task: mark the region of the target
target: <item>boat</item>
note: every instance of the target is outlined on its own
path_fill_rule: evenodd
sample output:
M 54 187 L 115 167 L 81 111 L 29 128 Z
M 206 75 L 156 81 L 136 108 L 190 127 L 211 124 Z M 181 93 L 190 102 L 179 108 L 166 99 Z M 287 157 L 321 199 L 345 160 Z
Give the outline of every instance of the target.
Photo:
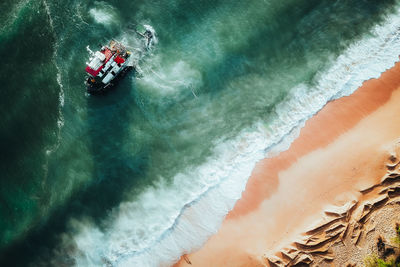
M 88 75 L 86 82 L 87 86 L 87 92 L 91 94 L 100 94 L 105 92 L 112 88 L 125 74 L 133 68 L 133 66 L 130 62 L 131 52 L 127 50 L 125 46 L 121 43 L 111 39 L 109 46 L 102 46 L 100 50 L 94 53 L 89 50 L 92 55 L 88 64 L 85 69 Z
M 139 66 L 137 65 L 138 57 L 134 60 L 132 58 L 132 52 L 127 49 L 125 45 L 115 40 L 111 40 L 108 46 L 101 46 L 100 50 L 95 52 L 91 51 L 88 46 L 87 48 L 91 56 L 85 69 L 88 75 L 86 80 L 87 90 L 88 94 L 103 94 L 115 86 L 119 80 L 127 74 L 130 70 L 134 69 L 138 71 L 140 70 Z M 144 40 L 144 45 L 145 51 L 148 51 L 152 46 L 154 39 L 154 31 L 147 27 L 144 33 L 137 32 Z M 140 54 L 140 48 L 135 50 Z

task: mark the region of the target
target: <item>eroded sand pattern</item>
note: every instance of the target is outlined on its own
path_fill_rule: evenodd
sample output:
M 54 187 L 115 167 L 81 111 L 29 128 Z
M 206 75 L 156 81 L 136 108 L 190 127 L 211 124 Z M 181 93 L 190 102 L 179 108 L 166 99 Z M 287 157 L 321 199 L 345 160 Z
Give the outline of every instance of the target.
M 342 206 L 335 206 L 325 210 L 321 217 L 323 218 L 320 223 L 303 234 L 303 236 L 274 255 L 270 256 L 266 255 L 264 257 L 268 266 L 293 266 L 301 263 L 312 266 L 358 266 L 362 266 L 364 257 L 372 253 L 378 253 L 376 246 L 376 240 L 381 236 L 388 240 L 396 234 L 396 223 L 400 221 L 400 184 L 399 153 L 400 143 L 396 143 L 396 153 L 392 154 L 388 159 L 387 166 L 387 173 L 382 179 L 380 183 L 372 186 L 360 191 L 362 194 L 359 200 L 354 200 Z

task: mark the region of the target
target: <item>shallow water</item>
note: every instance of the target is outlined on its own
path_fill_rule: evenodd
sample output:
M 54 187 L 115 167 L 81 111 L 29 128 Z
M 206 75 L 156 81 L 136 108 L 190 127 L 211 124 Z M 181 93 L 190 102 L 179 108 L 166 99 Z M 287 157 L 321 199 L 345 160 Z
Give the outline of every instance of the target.
M 0 56 L 4 60 L 0 70 L 1 92 L 1 165 L 3 176 L 0 189 L 0 241 L 2 265 L 107 265 L 127 265 L 156 266 L 170 263 L 181 254 L 197 247 L 214 231 L 241 193 L 254 164 L 274 145 L 284 140 L 288 142 L 305 120 L 331 99 L 351 93 L 362 81 L 376 76 L 394 63 L 400 51 L 397 46 L 399 22 L 391 14 L 397 12 L 398 5 L 396 1 L 262 1 L 247 2 L 203 1 L 72 1 L 6 1 L 0 3 Z M 159 42 L 140 64 L 144 74 L 138 78 L 132 73 L 121 82 L 116 89 L 104 96 L 97 97 L 85 95 L 84 68 L 88 57 L 86 45 L 94 49 L 114 37 L 136 47 L 138 38 L 132 29 L 145 24 L 153 25 Z

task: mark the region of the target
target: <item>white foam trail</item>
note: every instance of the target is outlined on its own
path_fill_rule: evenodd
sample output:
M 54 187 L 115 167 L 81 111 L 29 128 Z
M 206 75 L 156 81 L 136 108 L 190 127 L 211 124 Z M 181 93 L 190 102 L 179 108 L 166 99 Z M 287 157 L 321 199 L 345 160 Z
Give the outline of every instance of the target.
M 144 192 L 134 201 L 122 203 L 111 215 L 107 230 L 103 232 L 91 224 L 81 224 L 75 228 L 77 234 L 71 236 L 79 251 L 75 256 L 77 265 L 82 266 L 104 265 L 104 261 L 116 266 L 168 266 L 175 262 L 182 254 L 190 252 L 199 247 L 219 228 L 224 217 L 240 197 L 252 169 L 257 161 L 265 157 L 266 153 L 286 149 L 296 136 L 302 124 L 325 105 L 329 101 L 352 93 L 366 80 L 377 77 L 396 62 L 400 53 L 399 29 L 400 19 L 398 13 L 388 18 L 385 24 L 374 29 L 372 36 L 358 41 L 337 58 L 332 67 L 320 74 L 314 87 L 310 88 L 305 85 L 300 85 L 292 90 L 292 94 L 276 109 L 276 118 L 266 130 L 261 123 L 250 131 L 245 131 L 234 140 L 222 143 L 215 147 L 214 156 L 209 158 L 208 162 L 196 168 L 177 175 L 171 185 L 161 184 Z
M 65 103 L 64 88 L 62 82 L 62 76 L 61 71 L 57 63 L 57 58 L 58 46 L 57 41 L 54 46 L 53 61 L 54 64 L 57 70 L 57 74 L 56 79 L 59 86 L 59 107 L 58 114 L 59 112 L 58 120 L 57 124 L 58 124 L 59 131 L 60 131 L 64 124 L 64 119 L 62 111 L 62 107 L 63 108 Z M 54 36 L 57 40 L 54 25 L 51 14 L 50 9 L 46 1 L 44 0 L 43 1 L 49 20 L 49 22 L 54 34 Z M 60 135 L 59 133 L 58 136 Z
M 54 144 L 47 148 L 46 149 L 46 162 L 44 165 L 45 174 L 42 183 L 42 187 L 47 182 L 48 172 L 48 162 L 50 155 L 56 151 L 60 145 L 61 141 L 61 130 L 64 125 L 63 106 L 64 108 L 65 101 L 64 88 L 62 82 L 62 77 L 61 71 L 57 63 L 57 57 L 58 45 L 56 41 L 54 47 L 53 58 L 52 60 L 57 70 L 56 80 L 59 86 L 59 103 L 58 112 L 57 125 L 58 127 L 57 140 Z M 48 3 L 44 0 L 43 1 L 44 6 L 49 19 L 50 26 L 53 32 L 55 39 L 57 40 L 53 21 Z

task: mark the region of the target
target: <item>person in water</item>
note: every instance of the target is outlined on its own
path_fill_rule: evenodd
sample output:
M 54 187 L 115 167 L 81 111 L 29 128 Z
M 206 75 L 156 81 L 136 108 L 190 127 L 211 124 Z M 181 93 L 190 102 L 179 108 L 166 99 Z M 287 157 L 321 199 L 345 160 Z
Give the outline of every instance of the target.
M 152 42 L 153 36 L 152 32 L 150 30 L 146 30 L 143 35 L 146 39 L 147 40 L 146 47 L 148 50 L 150 47 Z

